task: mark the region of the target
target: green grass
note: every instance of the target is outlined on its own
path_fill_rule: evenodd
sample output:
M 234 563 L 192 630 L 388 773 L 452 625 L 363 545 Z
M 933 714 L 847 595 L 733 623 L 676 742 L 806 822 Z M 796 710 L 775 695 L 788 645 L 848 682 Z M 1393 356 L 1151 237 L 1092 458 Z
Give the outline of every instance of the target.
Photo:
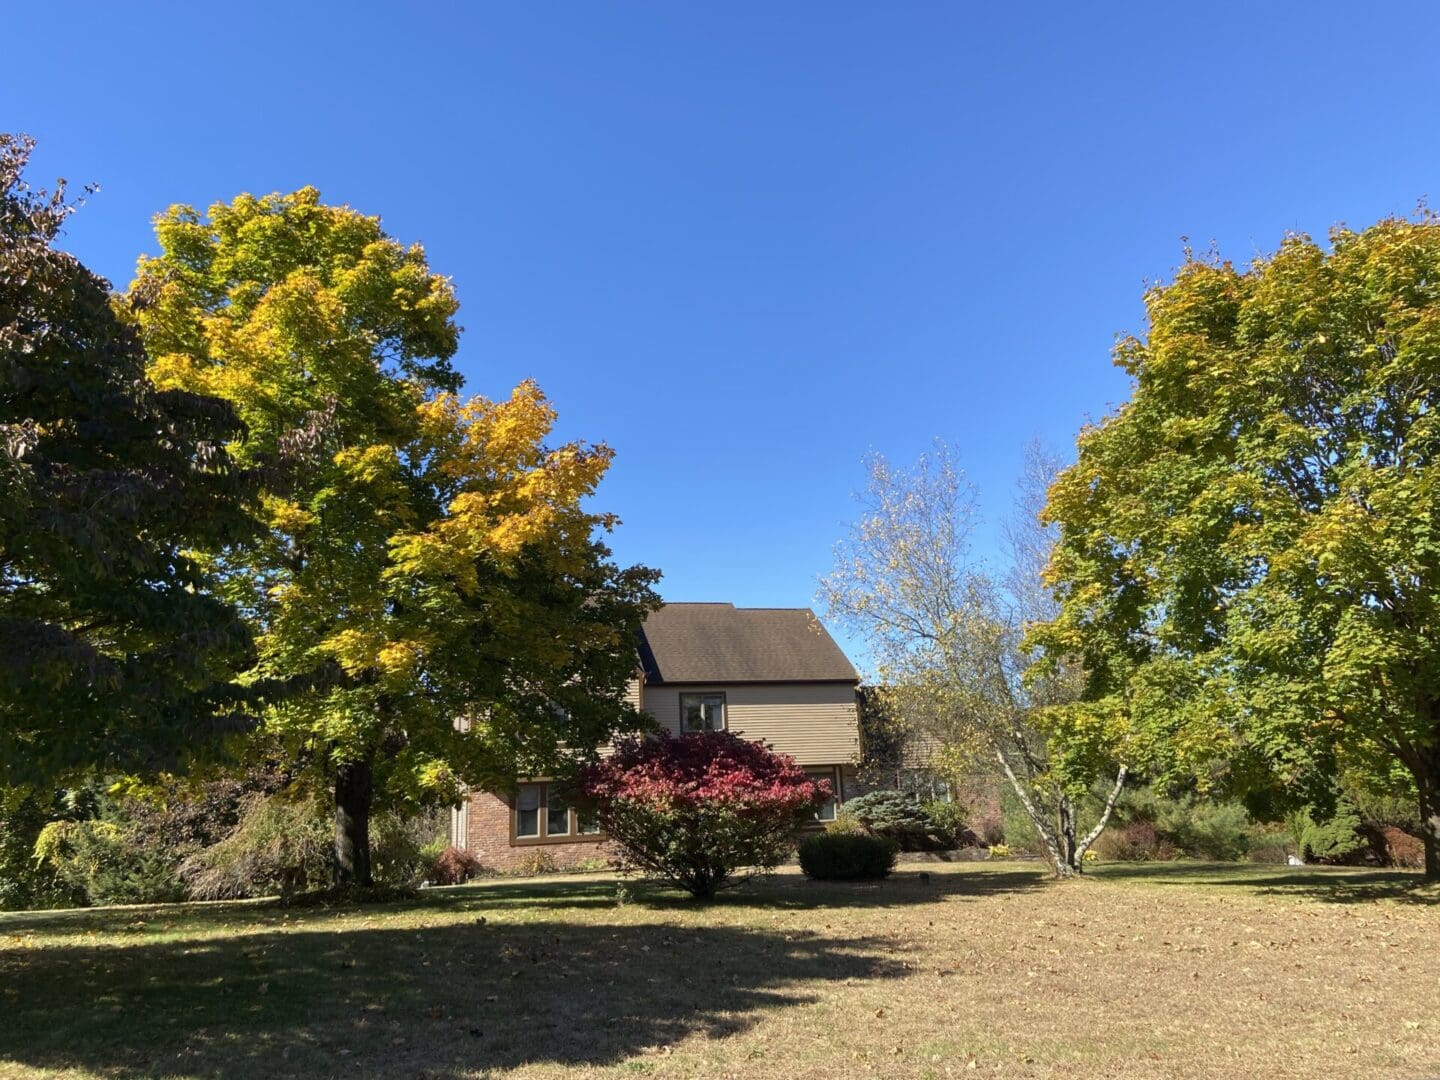
M 642 885 L 620 903 L 614 879 L 589 877 L 490 882 L 391 904 L 335 909 L 228 904 L 0 916 L 0 1076 L 551 1076 L 935 1076 L 974 1071 L 1020 1076 L 1440 1076 L 1436 891 L 1407 874 L 1185 864 L 1099 866 L 1087 881 L 1053 884 L 1034 864 L 994 863 L 908 867 L 884 883 L 811 883 L 792 873 L 733 892 L 707 908 Z

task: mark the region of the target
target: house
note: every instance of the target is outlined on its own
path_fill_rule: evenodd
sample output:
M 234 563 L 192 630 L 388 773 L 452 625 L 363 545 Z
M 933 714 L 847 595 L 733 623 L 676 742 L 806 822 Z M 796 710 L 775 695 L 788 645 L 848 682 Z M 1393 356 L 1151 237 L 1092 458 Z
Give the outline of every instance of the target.
M 838 798 L 820 810 L 819 820 L 833 819 L 837 803 L 856 791 L 855 765 L 860 753 L 856 670 L 810 610 L 801 608 L 738 608 L 729 603 L 670 603 L 648 616 L 639 640 L 637 675 L 630 687 L 631 701 L 672 734 L 723 728 L 792 756 L 813 775 L 830 781 Z M 473 792 L 452 817 L 452 843 L 470 850 L 487 869 L 512 869 L 542 861 L 561 869 L 608 857 L 596 824 L 574 809 L 541 778 L 520 783 L 514 793 Z

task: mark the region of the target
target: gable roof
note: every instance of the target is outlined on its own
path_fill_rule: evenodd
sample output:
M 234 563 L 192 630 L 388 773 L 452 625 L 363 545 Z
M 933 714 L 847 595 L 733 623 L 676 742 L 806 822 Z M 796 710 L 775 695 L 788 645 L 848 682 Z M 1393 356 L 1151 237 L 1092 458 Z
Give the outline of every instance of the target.
M 808 608 L 737 608 L 731 603 L 670 603 L 649 615 L 641 632 L 641 658 L 647 683 L 859 682 L 855 669 Z

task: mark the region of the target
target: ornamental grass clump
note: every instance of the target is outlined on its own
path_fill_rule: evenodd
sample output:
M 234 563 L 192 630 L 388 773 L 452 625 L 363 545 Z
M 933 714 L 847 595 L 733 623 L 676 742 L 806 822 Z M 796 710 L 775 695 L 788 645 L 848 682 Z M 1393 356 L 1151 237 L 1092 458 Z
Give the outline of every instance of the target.
M 674 736 L 666 734 L 622 740 L 612 757 L 584 771 L 581 785 L 584 797 L 594 804 L 602 830 L 621 851 L 623 867 L 645 873 L 703 899 L 777 866 L 793 852 L 795 833 L 832 795 L 829 782 L 812 780 L 793 759 L 727 732 L 717 731 Z

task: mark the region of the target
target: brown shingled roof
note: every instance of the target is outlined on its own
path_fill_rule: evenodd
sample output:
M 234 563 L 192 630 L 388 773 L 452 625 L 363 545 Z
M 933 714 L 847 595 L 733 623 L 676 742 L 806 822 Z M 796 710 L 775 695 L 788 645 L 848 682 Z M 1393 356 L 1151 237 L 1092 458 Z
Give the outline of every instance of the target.
M 650 615 L 642 628 L 641 655 L 647 683 L 796 682 L 844 681 L 859 682 L 855 669 L 808 608 L 738 608 L 728 603 L 669 603 Z

